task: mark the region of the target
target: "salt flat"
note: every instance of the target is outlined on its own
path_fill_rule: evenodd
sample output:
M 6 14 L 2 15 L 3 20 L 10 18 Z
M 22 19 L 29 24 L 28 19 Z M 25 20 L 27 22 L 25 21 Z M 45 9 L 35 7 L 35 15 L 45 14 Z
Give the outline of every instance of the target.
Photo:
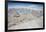
M 12 18 L 8 17 L 10 18 L 9 21 L 10 21 L 9 25 L 8 30 L 17 29 L 23 29 L 32 28 L 30 29 L 35 28 L 43 28 L 43 16 L 39 17 L 34 16 L 31 14 L 25 14 L 27 15 L 23 14 L 18 17 L 10 17 Z

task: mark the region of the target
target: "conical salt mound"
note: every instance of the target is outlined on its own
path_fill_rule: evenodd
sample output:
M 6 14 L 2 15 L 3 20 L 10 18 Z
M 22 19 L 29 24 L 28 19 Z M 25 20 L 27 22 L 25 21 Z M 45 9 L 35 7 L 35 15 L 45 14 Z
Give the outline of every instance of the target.
M 15 12 L 17 11 L 13 8 L 14 9 L 9 9 L 9 10 L 8 12 L 9 16 L 18 17 L 20 16 L 18 12 Z

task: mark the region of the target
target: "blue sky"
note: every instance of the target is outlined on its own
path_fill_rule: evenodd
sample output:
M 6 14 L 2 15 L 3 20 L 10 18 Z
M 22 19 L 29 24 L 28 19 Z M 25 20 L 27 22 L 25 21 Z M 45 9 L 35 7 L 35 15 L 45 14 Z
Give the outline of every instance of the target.
M 32 4 L 26 3 L 8 3 L 8 8 L 13 8 L 24 7 L 32 7 L 30 8 L 39 10 L 44 7 L 43 6 L 42 4 L 34 4 L 30 3 Z M 28 12 L 27 10 L 28 13 L 31 13 L 31 11 Z M 25 13 L 26 12 L 21 12 L 21 13 Z M 16 11 L 19 12 L 20 13 L 20 11 Z
M 22 7 L 27 7 L 38 8 L 42 8 L 44 6 L 41 4 L 34 4 L 30 3 L 32 4 L 26 3 L 8 3 L 8 8 L 12 7 L 10 8 Z

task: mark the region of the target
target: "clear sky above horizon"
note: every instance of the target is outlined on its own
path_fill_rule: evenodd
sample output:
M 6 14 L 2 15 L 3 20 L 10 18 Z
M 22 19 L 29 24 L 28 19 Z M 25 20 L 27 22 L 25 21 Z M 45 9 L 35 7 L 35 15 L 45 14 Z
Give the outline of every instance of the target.
M 29 7 L 38 9 L 43 8 L 43 5 L 41 4 L 34 4 L 30 3 L 32 4 L 26 3 L 8 3 L 8 8 L 13 8 L 24 7 Z

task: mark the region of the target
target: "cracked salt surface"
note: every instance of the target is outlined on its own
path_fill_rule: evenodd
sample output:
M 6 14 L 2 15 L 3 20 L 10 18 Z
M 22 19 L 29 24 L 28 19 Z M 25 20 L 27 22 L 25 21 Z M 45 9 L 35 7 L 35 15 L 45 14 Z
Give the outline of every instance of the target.
M 43 16 L 37 17 L 31 14 L 23 14 L 19 15 L 15 14 L 15 12 L 14 10 L 13 15 L 9 16 L 8 17 L 8 30 L 19 29 L 25 29 L 29 28 L 27 29 L 32 28 L 30 29 L 35 28 L 43 28 Z M 16 16 L 20 16 L 18 17 L 16 17 Z M 15 16 L 14 18 L 13 16 L 14 16 Z

